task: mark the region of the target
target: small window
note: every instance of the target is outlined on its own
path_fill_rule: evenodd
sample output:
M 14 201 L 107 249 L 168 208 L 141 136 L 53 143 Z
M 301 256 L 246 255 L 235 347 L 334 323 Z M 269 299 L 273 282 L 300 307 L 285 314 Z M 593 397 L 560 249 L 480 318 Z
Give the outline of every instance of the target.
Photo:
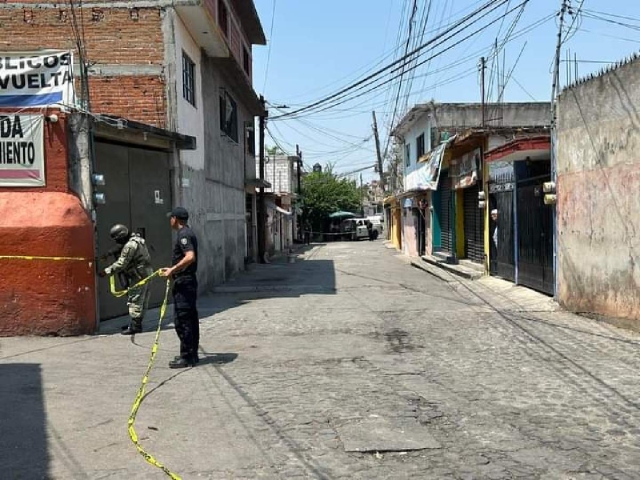
M 229 22 L 229 16 L 227 7 L 223 0 L 218 0 L 218 22 L 225 36 L 228 38 Z
M 246 132 L 245 136 L 247 144 L 246 149 L 247 153 L 254 157 L 255 153 L 255 127 L 253 122 L 245 122 L 245 132 Z
M 430 131 L 430 137 L 431 143 L 430 141 L 431 148 L 432 150 L 439 146 L 441 142 L 440 143 L 441 138 L 440 133 L 436 127 L 432 127 Z
M 409 167 L 411 164 L 410 149 L 410 145 L 408 144 L 406 145 L 405 146 L 405 163 L 406 167 Z
M 247 49 L 243 47 L 243 66 L 245 71 L 249 76 L 250 72 L 251 62 L 249 53 Z
M 220 94 L 219 99 L 220 107 L 220 128 L 223 133 L 236 142 L 238 142 L 238 128 L 237 105 L 233 98 L 224 90 Z
M 418 136 L 416 140 L 417 156 L 418 161 L 425 153 L 425 138 L 424 134 L 422 134 Z
M 183 78 L 183 95 L 184 99 L 195 107 L 196 106 L 195 89 L 195 64 L 187 54 L 183 52 L 182 60 Z

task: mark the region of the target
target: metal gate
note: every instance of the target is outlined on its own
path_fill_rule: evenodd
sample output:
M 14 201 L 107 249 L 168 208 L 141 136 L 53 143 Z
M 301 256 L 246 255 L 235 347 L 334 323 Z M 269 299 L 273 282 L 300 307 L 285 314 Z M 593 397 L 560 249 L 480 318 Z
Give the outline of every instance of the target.
M 495 201 L 494 208 L 498 209 L 498 218 L 497 222 L 490 221 L 490 245 L 491 273 L 510 281 L 515 281 L 514 229 L 513 206 L 513 184 L 509 185 L 492 185 L 490 189 L 493 193 L 492 197 Z M 501 189 L 496 192 L 496 188 Z
M 106 204 L 98 207 L 97 214 L 98 256 L 103 255 L 116 245 L 109 237 L 110 227 L 116 223 L 123 223 L 133 231 L 138 232 L 147 240 L 154 269 L 170 265 L 171 259 L 171 230 L 166 214 L 172 207 L 171 197 L 169 155 L 164 152 L 98 141 L 95 145 L 96 161 L 96 169 L 105 176 L 106 185 L 99 189 L 106 194 Z M 125 299 L 116 299 L 110 293 L 107 279 L 100 279 L 98 289 L 101 320 L 127 314 L 127 308 Z M 150 306 L 156 306 L 161 303 L 164 293 L 164 285 L 160 281 L 152 283 Z M 110 258 L 100 266 L 107 266 L 114 258 Z
M 549 294 L 554 295 L 553 252 L 553 213 L 551 208 L 544 205 L 542 184 L 551 178 L 546 176 L 517 182 L 518 239 L 518 283 Z
M 464 226 L 465 250 L 465 254 L 467 258 L 475 262 L 482 263 L 484 259 L 484 229 L 483 210 L 478 207 L 478 193 L 480 189 L 478 184 L 463 190 Z
M 441 172 L 441 180 L 439 188 L 440 192 L 440 209 L 439 213 L 441 232 L 441 250 L 448 253 L 452 253 L 452 241 L 451 202 L 452 198 L 451 183 L 446 172 Z
M 425 216 L 424 211 L 420 208 L 414 208 L 413 211 L 414 221 L 416 236 L 416 250 L 418 255 L 422 256 L 426 254 L 426 227 Z

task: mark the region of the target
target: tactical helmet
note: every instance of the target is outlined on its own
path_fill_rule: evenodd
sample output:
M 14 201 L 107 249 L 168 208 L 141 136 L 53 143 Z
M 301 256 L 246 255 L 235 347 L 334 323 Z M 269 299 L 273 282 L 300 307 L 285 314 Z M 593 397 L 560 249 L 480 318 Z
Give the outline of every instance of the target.
M 129 229 L 124 225 L 120 224 L 116 224 L 111 228 L 110 233 L 111 238 L 118 242 L 118 241 L 122 241 L 128 239 L 129 235 Z

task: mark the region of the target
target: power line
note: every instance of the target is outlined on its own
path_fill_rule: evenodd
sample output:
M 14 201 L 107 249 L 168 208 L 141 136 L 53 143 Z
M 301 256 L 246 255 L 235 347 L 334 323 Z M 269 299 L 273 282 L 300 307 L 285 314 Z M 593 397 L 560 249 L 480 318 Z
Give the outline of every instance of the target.
M 345 98 L 333 100 L 333 103 L 324 102 L 327 104 L 318 107 L 315 109 L 315 113 L 321 112 L 365 95 L 381 87 L 398 78 L 401 75 L 396 75 L 370 88 L 362 93 L 355 95 L 353 95 L 349 98 Z M 417 64 L 411 68 L 416 68 L 426 63 L 431 60 L 440 56 L 481 32 L 485 30 L 490 26 L 498 21 L 500 19 L 495 19 L 469 34 L 456 43 L 449 46 L 431 56 L 425 60 Z M 368 85 L 360 86 L 354 91 L 359 91 L 370 86 L 374 83 L 372 82 Z M 457 32 L 444 40 L 449 40 L 460 32 Z M 387 74 L 387 75 L 400 69 L 402 67 L 397 67 Z M 284 115 L 276 117 L 273 117 L 272 120 L 284 118 Z M 510 12 L 514 11 L 522 5 L 521 3 Z M 487 16 L 489 12 L 482 15 L 482 17 Z M 529 0 L 525 0 L 523 3 L 528 3 Z M 338 96 L 337 94 L 332 97 Z M 303 109 L 298 110 L 302 111 Z
M 515 76 L 512 78 L 516 84 L 520 87 L 522 91 L 528 95 L 533 101 L 537 102 L 538 100 L 517 80 Z
M 362 113 L 368 113 L 370 110 L 358 111 L 354 110 L 369 101 L 365 101 L 346 109 L 340 109 L 336 107 L 327 108 L 313 112 L 309 114 L 319 116 L 325 111 L 330 109 L 336 112 L 354 112 L 347 115 L 335 115 L 318 117 L 324 120 L 340 120 L 352 117 Z M 492 47 L 489 45 L 484 48 L 479 50 L 460 60 L 440 69 L 415 77 L 417 78 L 424 77 L 426 78 L 434 74 L 443 72 L 465 63 L 470 60 L 475 61 L 479 55 L 487 53 Z M 551 14 L 539 19 L 526 27 L 511 35 L 509 42 L 513 41 L 523 36 L 545 24 L 555 17 L 555 14 Z M 438 82 L 430 87 L 415 92 L 416 95 L 454 82 L 458 79 L 454 77 L 442 82 Z M 387 99 L 375 105 L 370 108 L 379 108 L 387 104 Z M 362 95 L 358 95 L 347 99 L 342 103 L 347 103 Z M 380 84 L 375 87 L 368 91 L 373 91 L 384 84 Z M 388 80 L 392 85 L 395 80 L 392 78 Z M 475 67 L 469 71 L 475 73 Z M 464 75 L 465 78 L 470 75 Z M 288 117 L 283 120 L 288 120 Z
M 328 96 L 307 106 L 274 118 L 273 119 L 296 115 L 323 104 L 363 84 L 398 65 L 403 64 L 399 67 L 403 69 L 406 63 L 402 64 L 404 62 L 436 42 L 447 34 L 465 24 L 472 18 L 482 12 L 490 8 L 491 9 L 480 18 L 482 18 L 493 11 L 497 7 L 491 8 L 495 4 L 498 3 L 498 8 L 509 0 L 491 0 L 480 8 L 469 14 L 462 19 L 453 26 L 447 29 L 442 33 L 437 35 L 427 42 L 397 60 L 369 75 L 363 79 Z M 477 19 L 470 24 L 476 23 L 479 19 Z M 530 0 L 525 0 L 526 3 Z
M 267 82 L 270 60 L 272 45 L 273 34 L 275 14 L 276 10 L 276 6 L 277 0 L 273 0 L 273 4 L 271 22 L 269 38 L 269 42 L 267 58 L 265 70 L 265 73 L 263 87 L 263 92 L 265 91 Z
M 588 9 L 584 9 L 584 13 L 589 13 L 595 15 L 607 16 L 610 17 L 615 18 L 632 21 L 635 22 L 640 22 L 640 18 L 620 15 L 592 10 Z

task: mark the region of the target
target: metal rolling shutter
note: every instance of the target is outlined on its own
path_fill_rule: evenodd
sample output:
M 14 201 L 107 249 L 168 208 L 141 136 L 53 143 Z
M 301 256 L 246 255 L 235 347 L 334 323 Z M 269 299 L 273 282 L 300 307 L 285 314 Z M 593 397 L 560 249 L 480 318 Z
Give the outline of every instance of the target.
M 451 215 L 451 185 L 449 177 L 445 177 L 441 182 L 440 186 L 441 194 L 440 212 L 441 234 L 441 249 L 446 252 L 450 253 L 452 252 Z
M 475 262 L 483 263 L 484 253 L 484 224 L 482 215 L 483 210 L 478 207 L 478 199 L 479 185 L 477 184 L 463 190 L 464 224 L 465 246 L 465 250 L 467 258 Z

